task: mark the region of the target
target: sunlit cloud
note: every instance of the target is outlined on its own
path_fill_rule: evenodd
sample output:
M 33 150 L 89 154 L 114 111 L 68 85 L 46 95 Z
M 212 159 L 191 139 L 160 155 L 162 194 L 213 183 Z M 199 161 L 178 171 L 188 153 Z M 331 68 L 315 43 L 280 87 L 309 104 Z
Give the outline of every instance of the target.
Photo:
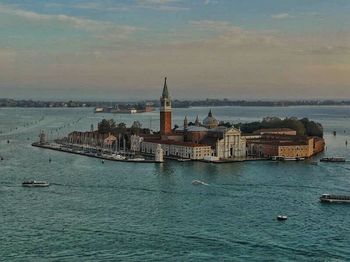
M 285 19 L 294 18 L 294 16 L 289 14 L 290 13 L 281 13 L 279 14 L 275 14 L 271 16 L 272 19 L 276 19 L 278 20 Z
M 341 24 L 325 14 L 326 10 L 303 10 L 283 13 L 272 14 L 270 10 L 249 16 L 244 9 L 235 10 L 236 5 L 220 1 L 196 1 L 170 0 L 100 1 L 54 1 L 28 6 L 16 1 L 13 5 L 0 5 L 0 28 L 2 36 L 0 40 L 0 91 L 5 94 L 11 88 L 17 92 L 35 94 L 36 90 L 68 94 L 72 92 L 110 97 L 146 96 L 150 98 L 158 97 L 160 83 L 163 76 L 168 75 L 173 97 L 182 98 L 228 97 L 232 98 L 257 97 L 275 97 L 318 96 L 331 97 L 335 92 L 350 97 L 350 31 L 346 25 L 350 24 L 350 20 L 343 19 Z M 223 16 L 222 6 L 231 12 Z M 318 19 L 318 14 L 322 14 L 323 20 Z

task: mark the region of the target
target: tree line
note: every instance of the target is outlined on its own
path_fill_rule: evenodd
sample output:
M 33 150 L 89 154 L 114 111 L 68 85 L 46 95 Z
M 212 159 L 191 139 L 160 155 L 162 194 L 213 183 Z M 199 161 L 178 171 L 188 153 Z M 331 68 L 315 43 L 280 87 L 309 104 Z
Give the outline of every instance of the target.
M 295 117 L 286 118 L 282 119 L 277 117 L 266 117 L 261 121 L 257 121 L 249 123 L 240 123 L 233 125 L 229 123 L 221 123 L 221 125 L 226 126 L 233 126 L 236 128 L 240 128 L 243 133 L 252 133 L 260 129 L 271 128 L 289 128 L 295 130 L 297 133 L 297 135 L 303 135 L 312 136 L 323 137 L 323 128 L 321 124 L 310 120 L 307 118 L 303 118 L 299 119 Z

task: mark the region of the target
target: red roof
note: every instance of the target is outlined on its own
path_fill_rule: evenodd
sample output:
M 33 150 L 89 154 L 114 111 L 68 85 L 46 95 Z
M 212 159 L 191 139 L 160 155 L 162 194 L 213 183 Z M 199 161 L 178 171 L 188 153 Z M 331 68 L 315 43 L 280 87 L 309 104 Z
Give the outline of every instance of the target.
M 158 144 L 175 145 L 191 147 L 209 147 L 209 145 L 204 144 L 200 144 L 189 142 L 183 142 L 171 140 L 146 140 L 143 142 L 148 142 Z

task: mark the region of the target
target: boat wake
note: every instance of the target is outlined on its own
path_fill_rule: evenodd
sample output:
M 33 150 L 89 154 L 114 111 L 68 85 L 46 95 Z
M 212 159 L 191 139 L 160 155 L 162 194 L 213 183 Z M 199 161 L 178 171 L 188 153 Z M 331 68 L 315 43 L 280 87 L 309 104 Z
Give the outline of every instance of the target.
M 210 185 L 202 181 L 198 180 L 193 180 L 192 183 L 192 185 L 198 186 L 201 185 L 207 186 Z

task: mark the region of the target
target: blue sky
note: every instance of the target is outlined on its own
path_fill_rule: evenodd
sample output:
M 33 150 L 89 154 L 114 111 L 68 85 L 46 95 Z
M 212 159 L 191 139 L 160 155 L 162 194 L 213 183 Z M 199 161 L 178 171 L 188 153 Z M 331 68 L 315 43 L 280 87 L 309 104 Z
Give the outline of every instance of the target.
M 98 0 L 61 1 L 25 0 L 1 0 L 0 5 L 0 97 L 11 97 L 50 98 L 54 97 L 94 99 L 134 99 L 158 97 L 163 77 L 167 74 L 173 96 L 179 98 L 229 97 L 233 99 L 282 98 L 350 98 L 350 1 L 346 0 L 184 0 Z

